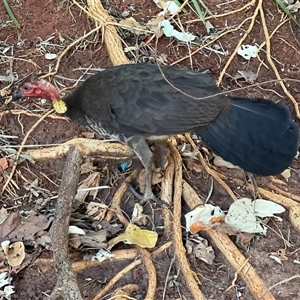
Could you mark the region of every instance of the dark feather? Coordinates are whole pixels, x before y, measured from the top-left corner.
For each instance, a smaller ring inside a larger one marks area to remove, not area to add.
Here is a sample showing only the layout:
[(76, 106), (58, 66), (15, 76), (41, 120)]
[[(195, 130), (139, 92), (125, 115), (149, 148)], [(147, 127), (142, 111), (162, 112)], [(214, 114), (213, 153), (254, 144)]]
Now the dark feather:
[(231, 104), (230, 109), (227, 113), (222, 114), (206, 127), (200, 128), (197, 132), (210, 149), (232, 163), (240, 166), (247, 171), (264, 176), (280, 173), (287, 168), (297, 153), (299, 132), (298, 126), (293, 122), (287, 107), (281, 104), (276, 104), (272, 101), (260, 99), (245, 99), (233, 98)]
[(219, 90), (210, 76), (206, 73), (197, 73), (186, 69), (162, 66), (161, 69), (167, 79), (174, 87), (165, 80), (157, 66), (141, 64), (139, 65), (125, 65), (108, 69), (93, 76), (84, 82), (84, 88), (80, 87), (71, 94), (65, 98), (68, 108), (68, 116), (72, 114), (79, 106), (85, 115), (95, 123), (101, 122), (102, 127), (110, 131), (127, 135), (139, 134), (148, 135), (170, 135), (193, 131), (200, 126), (207, 125), (216, 118), (221, 110), (225, 109), (229, 106), (230, 100), (224, 96), (217, 98), (222, 101), (217, 101), (213, 98), (201, 100), (196, 100), (192, 97), (203, 97), (216, 94)]
[[(68, 108), (68, 115), (74, 119), (80, 119), (77, 113), (85, 115), (94, 129), (103, 128), (105, 132), (130, 137), (134, 135), (147, 136), (163, 136), (195, 131), (201, 136), (206, 144), (217, 154), (248, 171), (262, 175), (268, 175), (280, 173), (289, 166), (298, 149), (298, 140), (299, 136), (298, 127), (292, 120), (289, 111), (284, 105), (261, 99), (244, 99), (232, 98), (217, 94), (221, 92), (216, 86), (214, 80), (206, 73), (199, 73), (177, 67), (163, 66), (159, 69), (156, 65), (124, 65), (108, 69), (93, 76), (86, 81), (70, 95), (65, 98)], [(214, 96), (206, 99), (199, 99), (207, 96)]]

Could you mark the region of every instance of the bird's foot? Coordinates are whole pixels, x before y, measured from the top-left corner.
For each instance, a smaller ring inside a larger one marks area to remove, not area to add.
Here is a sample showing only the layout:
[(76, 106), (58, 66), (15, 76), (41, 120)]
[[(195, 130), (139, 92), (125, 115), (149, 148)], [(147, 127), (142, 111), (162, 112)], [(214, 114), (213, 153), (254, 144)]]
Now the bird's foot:
[(139, 199), (139, 203), (142, 205), (143, 205), (148, 202), (153, 201), (158, 205), (162, 206), (163, 205), (168, 205), (166, 202), (155, 196), (152, 190), (149, 191), (151, 192), (147, 192), (147, 189), (146, 191), (143, 195), (139, 194), (133, 187), (129, 182), (126, 182), (127, 185), (129, 189), (135, 197)]
[(152, 200), (153, 201), (158, 205), (160, 206), (165, 205), (169, 206), (168, 205), (166, 202), (155, 196), (153, 192), (152, 193), (152, 190), (150, 194), (139, 195), (141, 196), (140, 203), (142, 205)]

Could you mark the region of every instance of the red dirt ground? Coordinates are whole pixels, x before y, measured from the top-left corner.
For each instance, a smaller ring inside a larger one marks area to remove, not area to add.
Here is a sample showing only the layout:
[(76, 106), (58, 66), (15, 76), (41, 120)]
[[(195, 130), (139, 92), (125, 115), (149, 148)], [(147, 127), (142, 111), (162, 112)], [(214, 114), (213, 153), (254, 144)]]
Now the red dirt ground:
[[(30, 74), (40, 75), (45, 74), (54, 68), (56, 61), (45, 60), (45, 52), (58, 54), (70, 43), (96, 26), (72, 1), (51, 1), (18, 0), (9, 2), (21, 26), (20, 30), (14, 27), (6, 13), (0, 15), (0, 74), (4, 75), (12, 63), (12, 70), (21, 79)], [(299, 234), (291, 224), (287, 212), (283, 216), (283, 222), (269, 223), (274, 230), (269, 230), (267, 236), (256, 236), (247, 249), (239, 246), (240, 251), (247, 257), (268, 288), (299, 273), (299, 266), (292, 261), (299, 258), (300, 240)], [(200, 288), (207, 298), (219, 300), (232, 299), (254, 299), (245, 284), (239, 277), (230, 291), (223, 292), (231, 285), (235, 272), (217, 248), (209, 241), (214, 248), (216, 257), (212, 265), (208, 265), (199, 260), (190, 258), (191, 267), (201, 282)], [(62, 60), (55, 79), (61, 83), (60, 88), (72, 86), (77, 79), (84, 74), (86, 68), (106, 68), (112, 65), (99, 33), (73, 48)], [(52, 254), (50, 250), (43, 249), (38, 259), (16, 274), (12, 274), (16, 293), (12, 295), (12, 299), (46, 299), (53, 289), (56, 281), (56, 277), (52, 265)], [(293, 22), (288, 21), (276, 31), (271, 41), (272, 56), (282, 78), (299, 78), (299, 29)], [(26, 144), (42, 145), (62, 143), (72, 138), (82, 136), (88, 129), (63, 119), (48, 118), (32, 134)], [(25, 162), (17, 167), (24, 178), (31, 182), (38, 176), (39, 186), (49, 191), (54, 196), (57, 192), (65, 159), (59, 159), (34, 163)], [(157, 299), (161, 299), (168, 270), (171, 276), (179, 275), (176, 280), (179, 286), (167, 286), (165, 299), (191, 299), (191, 295), (176, 265), (169, 267), (174, 253), (170, 250), (154, 258), (158, 278)], [(114, 264), (104, 263), (101, 267), (89, 268), (78, 273), (78, 283), (84, 299), (91, 299), (118, 272), (126, 266), (127, 262)], [(223, 89), (231, 89), (239, 86), (248, 86), (243, 82), (237, 83), (233, 78), (239, 70), (247, 68), (258, 73), (258, 82), (276, 78), (266, 59), (265, 52), (261, 51), (260, 58), (264, 65), (256, 58), (246, 64), (243, 58), (236, 56), (227, 70), (222, 82)], [(111, 0), (103, 3), (109, 14), (118, 21), (125, 10), (139, 22), (145, 23), (156, 15), (159, 10), (152, 1), (140, 0), (125, 1)], [(25, 134), (36, 121), (36, 117), (25, 114), (11, 116), (6, 106), (2, 106), (0, 124), (1, 134), (16, 135), (18, 139), (10, 140), (11, 143), (20, 144)], [(180, 62), (179, 65), (197, 70), (209, 68), (213, 77), (217, 78), (229, 58), (205, 48), (191, 57)], [(261, 87), (248, 88), (235, 94), (250, 97), (260, 97), (283, 101), (290, 108), (295, 119), (295, 111), (291, 102), (284, 94), (278, 83), (266, 83)], [(23, 186), (23, 180), (19, 173), (14, 178), (21, 188), (18, 192), (19, 200), (4, 193), (0, 204), (13, 210), (29, 210), (35, 206), (35, 201)], [(164, 37), (158, 40), (156, 55), (166, 54), (168, 65), (190, 54), (185, 44), (169, 38)], [(144, 299), (147, 286), (146, 270), (141, 266), (123, 277), (117, 286), (121, 286), (127, 283), (136, 283), (140, 285), (140, 290), (132, 295), (135, 299)], [(203, 169), (199, 174), (194, 171), (186, 171), (185, 176), (199, 194), (205, 198), (210, 190), (210, 178)], [(276, 299), (300, 299), (298, 278), (272, 288), (272, 293)], [(224, 28), (240, 24), (245, 18), (253, 15), (255, 6), (242, 12), (210, 20), (215, 28)], [(281, 20), (283, 14), (273, 1), (265, 1), (264, 8), (269, 33), (273, 32)], [(219, 14), (237, 9), (245, 5), (247, 1), (228, 2), (207, 0), (206, 4), (214, 14)], [(17, 103), (9, 103), (8, 109), (24, 109), (41, 115), (51, 104), (25, 100)], [(296, 159), (292, 165), (292, 176), (284, 186), (277, 185), (283, 190), (300, 197), (299, 184), (299, 163)], [(219, 40), (219, 45), (231, 55), (247, 27), (226, 35)], [(227, 210), (231, 202), (229, 195), (216, 182), (209, 202)], [(262, 43), (265, 39), (260, 18), (258, 17), (244, 44)], [(269, 253), (285, 248), (289, 258), (280, 265), (268, 257)], [(143, 40), (124, 30), (118, 30), (128, 46), (133, 46)], [(188, 30), (202, 37), (207, 35), (202, 22), (195, 22), (188, 25)], [(252, 198), (252, 194), (242, 186), (238, 187), (229, 179), (227, 183), (239, 197), (247, 196)], [(146, 48), (137, 60), (129, 54), (128, 58), (134, 62), (147, 61), (155, 53)], [(299, 88), (297, 82), (288, 82), (288, 91), (299, 101)], [(197, 19), (188, 7), (189, 12), (181, 15), (181, 22)], [(133, 197), (131, 201), (124, 203), (122, 207), (128, 213), (132, 211)], [(124, 181), (124, 175), (119, 175), (110, 194)], [(256, 178), (259, 187), (267, 188), (267, 179)], [(159, 244), (165, 243), (170, 238), (160, 233)], [(108, 204), (112, 196), (102, 191), (98, 198), (105, 196)], [(288, 247), (278, 233), (288, 240), (292, 246)], [(135, 160), (130, 170), (141, 166)], [(86, 249), (78, 256), (93, 252)], [(191, 45), (191, 51), (197, 50), (198, 45)], [(35, 249), (27, 248), (27, 254), (33, 253)], [(4, 3), (0, 2), (0, 11), (4, 11)], [(162, 220), (155, 220), (155, 226), (159, 226)], [(104, 163), (100, 161), (98, 167), (101, 171)], [(4, 89), (7, 83), (0, 83), (0, 88)], [(237, 175), (232, 171), (226, 171), (225, 174)], [(7, 53), (2, 54), (6, 47), (10, 47)], [(187, 207), (183, 207), (183, 214), (188, 211)], [(0, 186), (5, 184), (1, 176)], [(154, 40), (149, 46), (155, 48)], [(52, 202), (47, 209), (53, 208)], [(1, 157), (7, 155), (2, 151)], [(50, 38), (49, 43), (43, 42)], [(209, 238), (204, 232), (203, 237)], [(46, 174), (49, 179), (40, 174)]]

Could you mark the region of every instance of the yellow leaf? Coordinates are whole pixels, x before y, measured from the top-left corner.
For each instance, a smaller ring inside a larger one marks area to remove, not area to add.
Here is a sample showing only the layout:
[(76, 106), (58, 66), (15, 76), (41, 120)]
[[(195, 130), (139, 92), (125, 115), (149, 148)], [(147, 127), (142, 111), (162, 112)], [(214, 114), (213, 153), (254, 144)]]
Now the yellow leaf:
[(148, 230), (144, 230), (135, 225), (130, 223), (127, 227), (125, 232), (114, 238), (109, 241), (107, 249), (110, 250), (113, 246), (122, 241), (125, 243), (131, 244), (135, 244), (143, 248), (153, 248), (156, 244), (158, 236), (156, 232)]
[(118, 243), (124, 241), (122, 242), (126, 241), (127, 237), (125, 233), (123, 233), (118, 236), (109, 240), (107, 244), (108, 244), (107, 250), (111, 250), (114, 246), (115, 245)]
[(140, 229), (139, 227), (133, 224), (129, 224), (125, 231), (126, 241), (128, 243), (135, 244), (143, 248), (153, 248), (156, 244), (158, 236), (158, 234), (157, 233), (153, 231)]

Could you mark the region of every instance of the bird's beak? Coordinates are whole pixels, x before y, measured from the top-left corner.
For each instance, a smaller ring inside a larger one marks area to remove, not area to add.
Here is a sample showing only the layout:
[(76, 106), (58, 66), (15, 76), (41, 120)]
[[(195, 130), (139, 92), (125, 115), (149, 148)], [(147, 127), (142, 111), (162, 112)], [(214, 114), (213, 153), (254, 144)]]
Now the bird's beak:
[(24, 95), (20, 92), (17, 90), (15, 90), (12, 95), (12, 100), (15, 101), (21, 99)]

